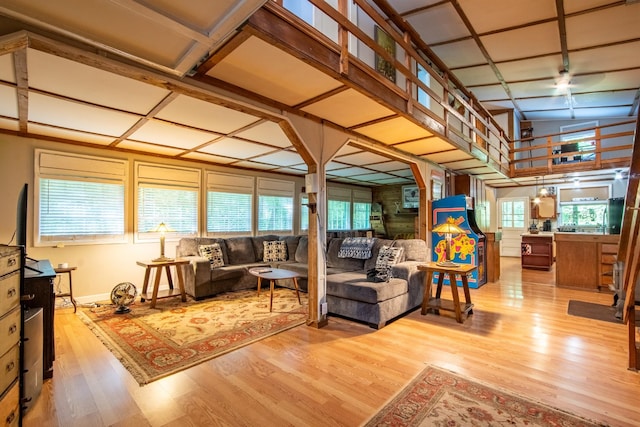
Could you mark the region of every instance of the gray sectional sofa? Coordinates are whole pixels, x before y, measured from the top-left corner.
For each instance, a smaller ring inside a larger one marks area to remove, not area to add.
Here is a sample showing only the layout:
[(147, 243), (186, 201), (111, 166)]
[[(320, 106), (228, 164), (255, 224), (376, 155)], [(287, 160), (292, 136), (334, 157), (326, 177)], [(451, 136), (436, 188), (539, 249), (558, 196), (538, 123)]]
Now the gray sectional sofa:
[[(427, 261), (428, 250), (425, 241), (418, 239), (396, 240), (374, 239), (370, 257), (363, 259), (338, 257), (344, 238), (328, 238), (326, 254), (327, 267), (326, 276), (327, 304), (329, 313), (366, 323), (375, 328), (381, 328), (389, 321), (420, 306), (424, 288), (424, 272), (418, 271), (417, 266)], [(182, 238), (176, 249), (176, 256), (191, 261), (184, 271), (186, 293), (198, 300), (223, 292), (257, 288), (257, 278), (248, 273), (248, 268), (263, 266), (279, 267), (300, 273), (301, 277), (298, 281), (301, 290), (307, 291), (308, 254), (308, 240), (306, 235), (290, 236), (267, 235), (254, 237), (210, 238)], [(383, 245), (392, 246), (403, 248), (403, 253), (399, 261), (391, 267), (391, 277), (388, 281), (376, 282), (367, 277), (367, 272), (375, 268), (379, 252)], [(285, 241), (287, 254), (285, 261), (264, 262), (264, 241)], [(200, 256), (198, 252), (199, 245), (207, 245), (218, 242), (222, 251), (224, 266), (212, 268), (209, 260)], [(293, 283), (282, 281), (279, 285), (293, 287)]]

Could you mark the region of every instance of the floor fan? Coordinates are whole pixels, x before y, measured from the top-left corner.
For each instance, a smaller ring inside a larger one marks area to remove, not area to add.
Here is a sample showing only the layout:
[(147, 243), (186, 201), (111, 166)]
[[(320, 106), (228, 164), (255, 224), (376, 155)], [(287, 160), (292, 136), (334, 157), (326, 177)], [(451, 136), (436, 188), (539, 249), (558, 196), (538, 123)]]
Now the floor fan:
[(128, 282), (124, 282), (119, 284), (114, 287), (111, 293), (111, 300), (113, 304), (117, 306), (114, 314), (124, 314), (130, 312), (130, 308), (127, 307), (135, 300), (137, 293), (136, 286)]

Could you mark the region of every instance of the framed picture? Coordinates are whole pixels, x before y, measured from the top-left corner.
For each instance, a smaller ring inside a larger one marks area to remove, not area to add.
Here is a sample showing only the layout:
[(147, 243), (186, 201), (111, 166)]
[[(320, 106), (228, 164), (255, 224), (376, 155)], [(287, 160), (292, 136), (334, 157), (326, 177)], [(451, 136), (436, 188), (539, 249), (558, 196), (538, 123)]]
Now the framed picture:
[(419, 208), (419, 188), (415, 185), (407, 185), (402, 187), (402, 208)]
[[(374, 36), (376, 43), (382, 47), (385, 51), (389, 53), (391, 57), (395, 58), (396, 52), (396, 44), (394, 39), (386, 32), (376, 25), (374, 29)], [(396, 70), (392, 63), (385, 59), (377, 53), (375, 55), (375, 66), (376, 70), (392, 82), (396, 83)]]
[(431, 184), (431, 199), (434, 200), (438, 200), (442, 198), (442, 190), (443, 186), (441, 181), (437, 179), (432, 179)]

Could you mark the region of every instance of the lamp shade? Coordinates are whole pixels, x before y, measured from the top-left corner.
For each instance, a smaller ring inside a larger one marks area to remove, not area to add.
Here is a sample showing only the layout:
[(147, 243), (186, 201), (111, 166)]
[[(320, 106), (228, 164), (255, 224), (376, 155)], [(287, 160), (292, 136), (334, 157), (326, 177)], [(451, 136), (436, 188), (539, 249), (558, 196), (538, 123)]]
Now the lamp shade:
[(432, 230), (432, 232), (440, 233), (459, 234), (463, 234), (467, 232), (458, 226), (455, 222), (447, 220), (447, 222), (436, 225)]
[(151, 231), (155, 232), (159, 232), (162, 233), (175, 231), (172, 229), (163, 222), (162, 222), (153, 230)]

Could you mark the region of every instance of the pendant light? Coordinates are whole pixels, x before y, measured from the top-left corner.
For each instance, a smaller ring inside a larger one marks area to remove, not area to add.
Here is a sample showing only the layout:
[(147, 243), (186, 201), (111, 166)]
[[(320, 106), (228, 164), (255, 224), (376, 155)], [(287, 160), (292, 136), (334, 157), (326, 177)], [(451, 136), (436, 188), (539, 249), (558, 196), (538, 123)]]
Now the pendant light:
[(545, 197), (548, 195), (548, 191), (545, 186), (544, 183), (544, 175), (542, 178), (542, 186), (540, 189), (539, 193), (540, 197)]
[(538, 195), (538, 181), (539, 177), (536, 177), (536, 184), (535, 193), (536, 195), (534, 199), (533, 198), (533, 203), (535, 204), (539, 204), (540, 202), (541, 201), (539, 196)]

